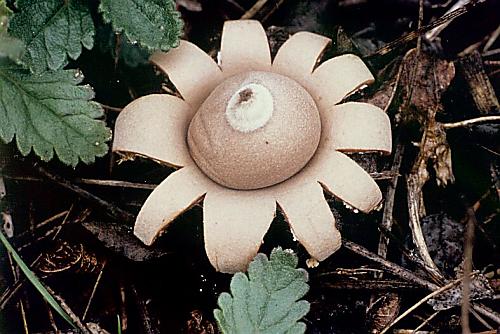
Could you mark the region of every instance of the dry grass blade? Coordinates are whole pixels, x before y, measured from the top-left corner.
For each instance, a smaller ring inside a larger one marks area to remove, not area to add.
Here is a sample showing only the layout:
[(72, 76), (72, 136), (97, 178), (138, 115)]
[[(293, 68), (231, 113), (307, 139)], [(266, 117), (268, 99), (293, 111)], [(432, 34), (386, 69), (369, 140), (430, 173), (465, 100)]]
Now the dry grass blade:
[(28, 267), (9, 242), (2, 232), (0, 232), (0, 240), (4, 246), (11, 255), (16, 263), (27, 278), (32, 284), (35, 288), (43, 297), (56, 312), (74, 328), (77, 328), (69, 315), (64, 311), (60, 305), (48, 291), (38, 278)]

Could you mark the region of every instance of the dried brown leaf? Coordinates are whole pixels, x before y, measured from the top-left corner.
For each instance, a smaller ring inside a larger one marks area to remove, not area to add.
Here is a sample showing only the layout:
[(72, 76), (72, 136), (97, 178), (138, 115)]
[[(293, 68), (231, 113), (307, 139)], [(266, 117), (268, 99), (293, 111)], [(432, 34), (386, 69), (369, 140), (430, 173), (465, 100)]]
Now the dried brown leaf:
[(381, 295), (375, 300), (367, 311), (367, 323), (371, 333), (378, 333), (394, 320), (398, 316), (400, 309), (400, 296), (396, 293), (388, 293)]

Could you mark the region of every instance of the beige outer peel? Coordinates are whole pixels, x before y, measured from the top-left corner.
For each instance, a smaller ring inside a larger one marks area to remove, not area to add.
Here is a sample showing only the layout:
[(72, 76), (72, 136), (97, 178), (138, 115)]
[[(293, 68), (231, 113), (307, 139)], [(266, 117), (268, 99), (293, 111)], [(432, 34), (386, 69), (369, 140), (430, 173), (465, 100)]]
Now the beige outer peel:
[(324, 134), (325, 139), (330, 141), (334, 149), (344, 152), (380, 152), (384, 154), (390, 154), (392, 147), (391, 127), (390, 120), (386, 113), (382, 109), (367, 103), (350, 102), (334, 106), (329, 112), (326, 112), (323, 121), (324, 129), (330, 129), (330, 132)]
[[(221, 39), (220, 66), (198, 47), (184, 40), (179, 47), (166, 53), (155, 53), (151, 59), (172, 81), (183, 98), (166, 95), (151, 95), (140, 98), (123, 109), (116, 122), (113, 151), (144, 156), (181, 169), (172, 173), (151, 193), (138, 214), (134, 230), (135, 235), (148, 245), (182, 213), (203, 199), (205, 248), (209, 260), (216, 270), (229, 273), (244, 270), (257, 252), (279, 206), (296, 238), (315, 260), (323, 261), (341, 246), (341, 236), (335, 225), (335, 219), (324, 196), (325, 191), (358, 210), (368, 212), (379, 206), (382, 199), (381, 191), (370, 175), (344, 153), (373, 151), (387, 154), (391, 152), (391, 132), (389, 118), (382, 110), (370, 104), (352, 102), (338, 104), (348, 95), (375, 79), (361, 59), (353, 55), (344, 55), (330, 59), (315, 67), (331, 40), (325, 37), (307, 32), (296, 33), (282, 45), (272, 63), (267, 37), (261, 23), (251, 20), (225, 22)], [(293, 85), (301, 87), (308, 97), (299, 101)], [(309, 122), (304, 111), (313, 109), (316, 121)], [(302, 144), (312, 142), (314, 146), (310, 154)], [(252, 114), (253, 110), (262, 108), (263, 114)], [(299, 157), (306, 157), (296, 166), (292, 166)], [(248, 177), (261, 166), (263, 171)], [(261, 76), (271, 76), (273, 80), (262, 80)], [(287, 80), (294, 82), (291, 86), (282, 82)], [(223, 181), (229, 176), (233, 177), (231, 182)]]
[(351, 206), (363, 212), (368, 213), (377, 207), (382, 200), (382, 195), (380, 189), (376, 183), (367, 172), (351, 159), (342, 153), (325, 149), (325, 154), (317, 155), (318, 159), (317, 163), (322, 167), (316, 169), (317, 176), (317, 180), (322, 184), (326, 191), (345, 202)]
[(191, 165), (174, 172), (167, 177), (164, 181), (159, 184), (149, 196), (138, 214), (134, 228), (134, 233), (145, 245), (151, 245), (159, 234), (163, 230), (180, 215), (201, 200), (213, 183), (207, 178), (193, 165)]
[(277, 196), (277, 201), (294, 235), (297, 239), (314, 259), (321, 261), (325, 259), (341, 247), (341, 236), (335, 225), (335, 219), (324, 197), (322, 187), (316, 182), (309, 179), (307, 183), (299, 182), (291, 182), (281, 186), (280, 192)]
[(315, 99), (320, 109), (326, 110), (338, 103), (346, 96), (363, 86), (374, 82), (374, 77), (360, 58), (351, 54), (346, 54), (328, 60), (319, 65), (312, 74), (312, 77), (309, 83), (306, 83), (306, 88), (312, 95)]
[(229, 190), (222, 187), (212, 187), (204, 198), (204, 229), (205, 247), (208, 258), (216, 270), (227, 273), (233, 273), (239, 271), (245, 271), (248, 264), (257, 253), (264, 237), (275, 215), (276, 208), (275, 199), (265, 192)]
[(271, 64), (271, 56), (268, 42), (266, 34), (262, 26), (258, 21), (250, 20), (240, 20), (238, 21), (228, 21), (224, 24), (221, 42), (220, 55), (220, 66), (226, 78), (235, 74), (247, 71), (269, 71)]
[(167, 53), (161, 52), (157, 52), (153, 54), (150, 60), (168, 76), (186, 102), (192, 106), (194, 112), (210, 93), (223, 79), (221, 70), (213, 59), (197, 46), (187, 41), (181, 41), (179, 47), (171, 50)]
[(293, 79), (302, 84), (309, 77), (318, 61), (327, 47), (331, 43), (331, 39), (315, 34), (308, 32), (297, 32), (284, 43), (279, 49), (273, 61), (272, 67), (272, 71), (278, 73), (285, 75)]
[(191, 108), (182, 100), (174, 96), (163, 94), (153, 94), (135, 100), (123, 109), (116, 121), (112, 151), (117, 152), (142, 156), (176, 167), (184, 166), (192, 163), (185, 139), (185, 134), (192, 116)]

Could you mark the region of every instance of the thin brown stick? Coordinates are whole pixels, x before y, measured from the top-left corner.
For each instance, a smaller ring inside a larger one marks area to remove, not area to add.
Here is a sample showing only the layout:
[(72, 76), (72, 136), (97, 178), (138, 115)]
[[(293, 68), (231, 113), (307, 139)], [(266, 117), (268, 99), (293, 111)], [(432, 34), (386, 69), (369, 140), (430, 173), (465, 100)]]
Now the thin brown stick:
[(86, 317), (90, 307), (92, 301), (95, 295), (95, 293), (100, 282), (106, 265), (106, 262), (104, 262), (99, 273), (95, 283), (92, 290), (91, 294), (85, 308), (82, 318), (83, 321), (85, 321)]
[[(39, 223), (40, 224), (35, 225), (34, 229), (35, 231), (51, 223), (56, 220), (65, 216), (69, 213), (69, 210), (65, 210), (46, 219)], [(29, 234), (32, 234), (32, 231), (26, 231), (16, 236), (16, 240), (18, 240), (24, 237)]]
[(82, 321), (72, 310), (66, 303), (62, 297), (55, 293), (55, 291), (45, 284), (43, 284), (46, 289), (57, 301), (61, 307), (68, 315), (71, 319), (77, 328), (84, 334), (92, 334), (92, 333)]
[(45, 305), (47, 310), (47, 314), (48, 316), (49, 322), (54, 332), (54, 333), (59, 334), (60, 332), (60, 330), (58, 328), (53, 315), (52, 310), (47, 301), (45, 301)]
[[(78, 179), (72, 179), (71, 182), (78, 184), (84, 184), (102, 186), (112, 187), (127, 188), (139, 189), (152, 190), (156, 188), (158, 184), (144, 183), (140, 183), (130, 182), (118, 180), (107, 180), (99, 179), (83, 178)], [(7, 174), (5, 178), (18, 181), (37, 182), (44, 182), (45, 180), (41, 178), (32, 176), (13, 175)], [(383, 177), (388, 177), (384, 175)]]
[(127, 222), (132, 222), (136, 219), (134, 215), (112, 204), (87, 191), (74, 184), (60, 176), (52, 173), (47, 170), (39, 165), (35, 164), (35, 168), (38, 172), (49, 180), (75, 193), (79, 196), (87, 200), (97, 206), (102, 208), (108, 215), (115, 219), (120, 220)]
[(433, 319), (442, 311), (439, 310), (437, 311), (436, 311), (428, 317), (412, 331), (412, 334), (415, 334), (422, 328), (426, 325)]
[[(19, 298), (18, 304), (19, 310), (21, 314), (21, 317), (23, 325), (24, 333), (29, 334), (29, 330), (26, 315), (24, 304), (22, 298)], [(12, 275), (15, 281), (19, 280), (19, 276), (16, 267), (14, 260), (13, 260), (11, 255), (8, 251), (7, 254)]]
[[(385, 198), (385, 202), (383, 214), (381, 223), (381, 227), (387, 231), (391, 231), (393, 222), (393, 213), (395, 194), (398, 182), (398, 178), (399, 172), (401, 165), (404, 152), (404, 145), (398, 144), (396, 147), (394, 155), (391, 169), (391, 173), (394, 175), (391, 179), (389, 184)], [(381, 257), (386, 258), (387, 250), (389, 239), (384, 233), (381, 233), (379, 238), (378, 253)]]
[(469, 310), (479, 322), (480, 322), (488, 329), (493, 329), (493, 327), (482, 318), (477, 311), (476, 311), (472, 308), (469, 309)]
[(377, 263), (383, 267), (386, 271), (403, 279), (421, 286), (429, 290), (434, 290), (439, 289), (439, 286), (417, 276), (412, 272), (402, 267), (387, 260), (359, 245), (350, 241), (343, 239), (342, 243), (344, 247), (372, 261)]
[(128, 323), (127, 306), (126, 308), (127, 303), (127, 299), (124, 282), (121, 278), (119, 281), (120, 302), (120, 310), (121, 326), (122, 332), (126, 331), (128, 327)]
[(267, 0), (257, 0), (253, 6), (247, 11), (242, 15), (240, 19), (245, 19), (258, 18), (260, 22), (265, 22), (284, 2), (284, 0), (274, 0), (270, 2)]
[(462, 280), (462, 278), (458, 278), (436, 290), (432, 292), (423, 298), (399, 316), (383, 329), (380, 333), (380, 334), (384, 334), (385, 333), (393, 326), (412, 312), (421, 305), (426, 302), (432, 298), (453, 287), (459, 284)]
[(384, 55), (390, 52), (396, 48), (402, 46), (420, 36), (430, 30), (445, 23), (465, 14), (472, 8), (479, 4), (480, 4), (487, 0), (472, 0), (469, 4), (441, 17), (435, 21), (431, 23), (405, 35), (389, 43), (367, 56), (368, 57), (379, 56)]
[(495, 55), (500, 54), (500, 48), (495, 49), (491, 50), (490, 50), (486, 52), (482, 53), (483, 58), (484, 57), (487, 57)]
[(391, 291), (400, 292), (404, 290), (413, 290), (418, 289), (421, 287), (411, 282), (402, 281), (377, 279), (376, 280), (360, 279), (356, 278), (351, 280), (340, 280), (340, 281), (320, 283), (323, 288), (339, 290), (354, 290), (383, 291)]
[(463, 127), (465, 127), (479, 123), (490, 122), (500, 122), (500, 116), (495, 115), (491, 115), (489, 116), (485, 116), (474, 118), (452, 123), (444, 123), (442, 124), (443, 128), (448, 129)]
[(464, 239), (464, 271), (462, 291), (461, 318), (461, 325), (463, 334), (467, 334), (471, 333), (469, 321), (470, 297), (470, 274), (472, 271), (472, 263), (473, 247), (475, 227), (477, 224), (474, 211), (471, 207), (467, 207), (467, 218), (466, 233)]
[(413, 240), (418, 252), (425, 264), (428, 272), (437, 280), (441, 280), (442, 276), (429, 253), (422, 231), (420, 221), (420, 211), (416, 192), (418, 191), (417, 180), (418, 176), (415, 174), (410, 174), (407, 179), (407, 193), (409, 216), (409, 222), (412, 233)]
[(255, 2), (255, 3), (246, 13), (242, 15), (240, 19), (244, 20), (245, 19), (250, 19), (254, 17), (264, 6), (268, 1), (269, 0), (259, 0)]
[(487, 52), (496, 41), (500, 35), (500, 25), (495, 29), (497, 30), (493, 31), (485, 45), (482, 51), (483, 51), (483, 53)]
[(24, 277), (18, 280), (17, 280), (3, 292), (0, 298), (0, 311), (2, 311), (8, 303), (20, 290), (23, 285), (26, 281), (26, 277), (25, 279)]
[(112, 180), (92, 179), (74, 179), (75, 183), (79, 183), (83, 184), (103, 186), (111, 187), (130, 188), (150, 190), (154, 190), (158, 184), (150, 184), (130, 182), (117, 180)]
[(139, 314), (144, 332), (151, 334), (159, 334), (159, 330), (157, 326), (157, 322), (153, 319), (148, 308), (148, 306), (142, 295), (138, 292), (136, 287), (131, 283), (130, 288), (136, 304), (137, 310)]
[(486, 306), (479, 303), (471, 303), (471, 307), (480, 314), (481, 314), (496, 322), (497, 325), (500, 326), (500, 314), (487, 307)]
[(112, 110), (110, 111), (118, 112), (118, 113), (122, 111), (122, 108), (114, 107), (101, 103), (98, 103), (102, 106), (101, 107), (107, 110)]

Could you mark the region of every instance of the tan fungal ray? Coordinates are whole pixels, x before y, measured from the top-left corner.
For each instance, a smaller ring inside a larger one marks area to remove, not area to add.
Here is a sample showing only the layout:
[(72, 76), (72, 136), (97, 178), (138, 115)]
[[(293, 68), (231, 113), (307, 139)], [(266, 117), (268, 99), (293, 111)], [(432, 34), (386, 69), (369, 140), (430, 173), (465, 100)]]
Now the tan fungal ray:
[(362, 86), (374, 82), (374, 77), (360, 58), (351, 54), (346, 54), (328, 60), (324, 62), (318, 67), (314, 71), (310, 82), (305, 85), (308, 90), (315, 99), (321, 111), (327, 109), (340, 102), (347, 95), (355, 91)]
[(323, 114), (322, 125), (324, 139), (330, 141), (332, 146), (339, 151), (346, 152), (375, 151), (390, 155), (392, 148), (391, 126), (390, 120), (386, 113), (381, 109), (371, 104), (356, 102), (350, 102), (337, 105)]
[(266, 34), (262, 26), (258, 21), (252, 20), (237, 20), (235, 21), (226, 21), (224, 24), (221, 41), (220, 58), (220, 63), (224, 76), (227, 77), (242, 72), (254, 70), (269, 71), (271, 64), (271, 55)]
[(193, 107), (194, 112), (210, 93), (223, 79), (221, 70), (213, 59), (196, 45), (187, 41), (181, 40), (179, 46), (166, 52), (156, 52), (151, 56), (150, 61), (160, 68), (166, 74), (173, 83), (183, 98), (187, 102)]
[(256, 190), (250, 191), (232, 190), (222, 187), (214, 187), (209, 189), (205, 197), (203, 206), (205, 247), (207, 255), (212, 265), (219, 271), (226, 273), (233, 273), (239, 271), (245, 271), (248, 264), (256, 255), (264, 237), (275, 215), (276, 206), (274, 198), (268, 194), (268, 190)]
[(320, 35), (308, 32), (297, 32), (282, 45), (278, 51), (273, 61), (272, 71), (289, 77), (302, 84), (308, 78), (327, 46), (331, 43), (331, 39)]
[(193, 163), (188, 150), (186, 139), (187, 129), (192, 116), (192, 108), (183, 100), (175, 96), (163, 94), (153, 94), (136, 99), (125, 107), (120, 113), (116, 121), (112, 148), (113, 152), (130, 153), (149, 158), (174, 167), (186, 166)]
[(137, 217), (134, 228), (134, 233), (141, 241), (147, 245), (151, 245), (160, 232), (166, 228), (172, 221), (184, 212), (200, 201), (205, 193), (214, 185), (194, 164), (174, 172), (161, 182), (149, 196), (140, 211)]
[(355, 162), (344, 154), (336, 151), (327, 143), (319, 146), (315, 158), (312, 162), (311, 171), (313, 170), (317, 180), (322, 184), (326, 191), (345, 202), (349, 205), (364, 212), (369, 212), (378, 206), (382, 199), (382, 195), (378, 186), (368, 173), (364, 170)]
[(291, 179), (280, 186), (280, 190), (277, 194), (277, 201), (283, 212), (285, 217), (289, 224), (294, 235), (297, 239), (305, 248), (314, 259), (321, 261), (325, 259), (341, 247), (341, 236), (335, 225), (335, 220), (329, 206), (324, 197), (323, 190), (320, 184), (311, 179), (307, 181), (303, 180), (297, 181)]

